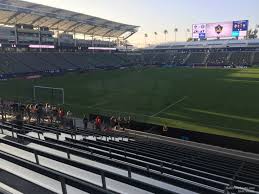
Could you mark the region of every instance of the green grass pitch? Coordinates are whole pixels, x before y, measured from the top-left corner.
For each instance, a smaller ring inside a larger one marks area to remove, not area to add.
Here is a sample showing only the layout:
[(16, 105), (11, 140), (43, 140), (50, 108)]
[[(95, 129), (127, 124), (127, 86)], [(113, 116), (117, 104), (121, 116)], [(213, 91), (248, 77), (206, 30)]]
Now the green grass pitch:
[(76, 73), (66, 74), (65, 76), (44, 78), (37, 80), (12, 80), (0, 82), (0, 96), (8, 98), (16, 98), (24, 99), (32, 97), (32, 89), (33, 85), (56, 87), (65, 89), (65, 100), (67, 108), (71, 109), (77, 116), (81, 116), (85, 113), (95, 113), (122, 116), (130, 116), (134, 119), (159, 124), (165, 124), (169, 126), (182, 128), (190, 130), (241, 138), (259, 141), (259, 69), (194, 69), (160, 69), (147, 69), (139, 71), (135, 70), (128, 70), (102, 71), (82, 74)]

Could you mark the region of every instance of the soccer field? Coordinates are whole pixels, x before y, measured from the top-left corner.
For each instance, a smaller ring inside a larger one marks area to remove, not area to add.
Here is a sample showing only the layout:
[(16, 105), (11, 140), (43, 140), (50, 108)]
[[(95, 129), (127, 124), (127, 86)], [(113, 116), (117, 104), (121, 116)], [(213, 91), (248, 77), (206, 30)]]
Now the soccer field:
[(0, 96), (8, 98), (31, 98), (33, 85), (37, 85), (62, 88), (65, 88), (65, 98), (66, 106), (73, 111), (74, 115), (81, 116), (85, 113), (95, 113), (119, 116), (130, 116), (134, 119), (159, 124), (165, 124), (169, 126), (181, 128), (189, 130), (204, 132), (259, 141), (259, 69), (246, 69), (242, 70), (234, 69), (189, 69), (148, 69), (140, 71), (134, 70), (125, 70), (105, 71), (83, 74), (73, 73), (58, 77), (50, 77), (37, 80), (12, 80), (0, 82)]

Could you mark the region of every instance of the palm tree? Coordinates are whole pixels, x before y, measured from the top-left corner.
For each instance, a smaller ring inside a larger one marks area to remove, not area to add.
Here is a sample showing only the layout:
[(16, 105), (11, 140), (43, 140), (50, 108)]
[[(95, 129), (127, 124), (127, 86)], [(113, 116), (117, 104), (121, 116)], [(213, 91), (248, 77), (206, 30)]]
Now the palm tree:
[(146, 46), (148, 35), (147, 33), (144, 34), (145, 40), (145, 46)]
[(176, 35), (178, 31), (178, 28), (176, 28), (174, 29), (175, 37), (175, 43), (176, 41)]
[(168, 33), (168, 30), (164, 30), (165, 40), (166, 42), (166, 37)]
[(155, 38), (155, 42), (157, 42), (157, 37), (158, 33), (156, 32), (154, 32)]
[(186, 31), (186, 40), (188, 40), (189, 36), (190, 31), (191, 32), (189, 28), (187, 28)]

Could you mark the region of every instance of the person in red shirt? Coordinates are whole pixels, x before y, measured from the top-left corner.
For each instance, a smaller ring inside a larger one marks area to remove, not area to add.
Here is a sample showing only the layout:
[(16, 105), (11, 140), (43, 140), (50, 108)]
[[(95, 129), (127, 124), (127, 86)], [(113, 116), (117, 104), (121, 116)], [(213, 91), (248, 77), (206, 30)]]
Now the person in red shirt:
[(61, 124), (62, 126), (64, 124), (64, 120), (65, 112), (63, 109), (60, 109), (59, 112), (59, 116)]
[(97, 130), (101, 130), (101, 118), (98, 116), (97, 115), (95, 122), (96, 128)]

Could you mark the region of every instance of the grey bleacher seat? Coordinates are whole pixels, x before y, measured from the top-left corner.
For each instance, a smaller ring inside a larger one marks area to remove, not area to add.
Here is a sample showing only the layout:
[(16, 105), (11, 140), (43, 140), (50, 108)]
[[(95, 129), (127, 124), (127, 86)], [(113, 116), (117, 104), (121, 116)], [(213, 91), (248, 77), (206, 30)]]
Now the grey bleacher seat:
[(17, 58), (16, 54), (12, 53), (7, 53), (9, 54), (4, 53), (0, 53), (0, 58), (2, 63), (1, 64), (5, 72), (10, 73), (28, 73), (36, 71), (32, 69), (28, 66), (23, 63), (23, 61), (20, 61), (19, 58)]
[(211, 52), (208, 57), (207, 61), (207, 65), (210, 66), (223, 66), (228, 64), (228, 60), (227, 62), (228, 58), (229, 52)]
[(229, 61), (229, 65), (239, 66), (244, 65), (249, 66), (247, 65), (252, 65), (250, 64), (251, 60), (251, 57), (252, 53), (250, 52), (233, 52), (231, 56)]
[(259, 63), (259, 52), (255, 52), (255, 53), (253, 61), (253, 65), (257, 65), (258, 67)]
[(192, 65), (193, 64), (204, 64), (205, 56), (206, 58), (207, 53), (201, 52), (197, 53), (191, 53), (191, 54), (187, 61), (186, 60), (186, 64)]
[(181, 52), (177, 53), (176, 51), (176, 53), (172, 53), (170, 59), (170, 63), (174, 65), (183, 65), (183, 62), (184, 64), (186, 57), (187, 59), (188, 53), (179, 53)]

